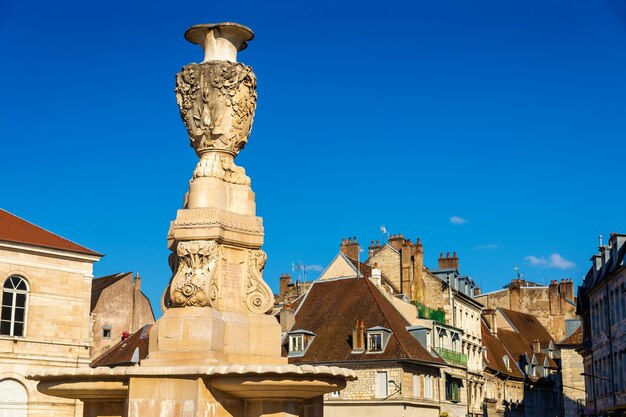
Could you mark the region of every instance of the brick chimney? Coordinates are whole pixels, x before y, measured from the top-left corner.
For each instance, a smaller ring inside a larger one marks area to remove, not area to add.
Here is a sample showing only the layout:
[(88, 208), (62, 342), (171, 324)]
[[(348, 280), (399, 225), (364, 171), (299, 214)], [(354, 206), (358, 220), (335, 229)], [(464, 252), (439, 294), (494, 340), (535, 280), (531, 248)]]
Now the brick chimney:
[(368, 248), (368, 257), (371, 258), (376, 251), (381, 247), (380, 243), (377, 239), (376, 241), (372, 240), (370, 245)]
[(382, 271), (378, 268), (378, 264), (376, 263), (375, 262), (371, 270), (371, 278), (375, 281), (378, 286), (380, 286), (382, 282)]
[(404, 242), (404, 239), (402, 234), (397, 234), (389, 236), (388, 240), (388, 244), (393, 247), (397, 250), (400, 251)]
[(452, 257), (451, 258), (449, 251), (444, 259), (443, 254), (444, 253), (440, 253), (440, 256), (438, 260), (438, 268), (441, 269), (454, 269), (458, 270), (459, 268), (459, 259), (457, 256), (456, 252), (454, 252)]
[(424, 257), (423, 246), (421, 242), (420, 238), (417, 238), (417, 242), (414, 246), (413, 265), (413, 280), (411, 288), (411, 300), (416, 301), (423, 303), (424, 301), (424, 291), (425, 287), (424, 274), (424, 263), (423, 259)]
[(134, 279), (133, 285), (132, 314), (131, 327), (130, 331), (133, 332), (137, 331), (145, 323), (141, 323), (141, 298), (142, 300), (141, 291), (141, 278), (139, 272), (137, 272)]
[(365, 351), (365, 329), (363, 321), (357, 319), (353, 330), (352, 339), (352, 352), (356, 353), (360, 353)]
[(474, 288), (474, 296), (477, 296), (481, 294), (481, 290), (479, 286), (477, 284)]
[(522, 311), (522, 304), (521, 300), (522, 296), (521, 292), (522, 280), (519, 278), (514, 278), (509, 285), (509, 299), (510, 309), (516, 311)]
[(401, 258), (401, 292), (410, 298), (411, 294), (411, 290), (413, 278), (413, 261), (412, 263), (413, 246), (412, 242), (409, 240), (402, 239), (402, 244), (400, 252)]
[(291, 304), (285, 304), (281, 309), (279, 315), (279, 319), (281, 327), (281, 332), (286, 332), (290, 331), (295, 323), (295, 310)]
[(346, 256), (357, 261), (360, 260), (360, 247), (355, 236), (354, 239), (350, 238), (347, 239), (343, 238), (340, 247), (340, 252)]
[(560, 288), (559, 290), (561, 295), (571, 300), (574, 300), (574, 295), (573, 280), (571, 279), (565, 279), (561, 281)]
[(290, 274), (286, 274), (282, 273), (280, 278), (279, 281), (279, 301), (284, 303), (285, 301), (285, 294), (287, 293), (289, 284), (291, 283), (291, 278)]
[(484, 318), (491, 332), (494, 337), (497, 337), (497, 325), (496, 310), (494, 309), (484, 309), (482, 312)]
[(551, 280), (549, 287), (549, 304), (550, 314), (552, 315), (561, 314), (560, 303), (559, 284), (557, 280)]
[(541, 346), (540, 342), (536, 337), (533, 341), (532, 346), (533, 352), (536, 353), (540, 353), (541, 351)]

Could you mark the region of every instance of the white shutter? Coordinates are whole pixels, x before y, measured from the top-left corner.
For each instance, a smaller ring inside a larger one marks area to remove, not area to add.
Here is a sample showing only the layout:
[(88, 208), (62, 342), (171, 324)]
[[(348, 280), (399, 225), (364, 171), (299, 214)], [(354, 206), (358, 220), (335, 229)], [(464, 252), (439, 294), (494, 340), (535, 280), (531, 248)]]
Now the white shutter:
[(376, 398), (384, 398), (388, 396), (388, 387), (387, 372), (377, 372), (375, 381), (376, 389)]
[(421, 395), (420, 390), (420, 380), (421, 376), (413, 373), (412, 377), (413, 393), (413, 397), (418, 399)]

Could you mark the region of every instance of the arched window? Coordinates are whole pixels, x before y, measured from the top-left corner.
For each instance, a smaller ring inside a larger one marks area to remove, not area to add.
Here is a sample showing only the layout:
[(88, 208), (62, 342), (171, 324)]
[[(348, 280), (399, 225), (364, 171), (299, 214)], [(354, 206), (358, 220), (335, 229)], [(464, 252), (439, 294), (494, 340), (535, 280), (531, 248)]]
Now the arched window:
[(18, 381), (11, 379), (0, 380), (0, 417), (27, 417), (27, 408), (28, 398), (26, 390)]
[(28, 285), (25, 279), (17, 275), (12, 275), (4, 283), (2, 290), (2, 303), (0, 321), (0, 335), (15, 336), (24, 336), (25, 328), (26, 312), (28, 292)]

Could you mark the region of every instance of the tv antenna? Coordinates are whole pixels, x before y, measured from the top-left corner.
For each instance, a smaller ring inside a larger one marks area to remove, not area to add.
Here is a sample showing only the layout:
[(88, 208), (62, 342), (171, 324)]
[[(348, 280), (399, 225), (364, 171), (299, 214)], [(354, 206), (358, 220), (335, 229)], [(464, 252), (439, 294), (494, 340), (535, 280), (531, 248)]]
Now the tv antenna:
[(514, 270), (516, 273), (518, 279), (523, 279), (524, 277), (524, 273), (521, 272), (519, 266), (516, 266), (514, 269)]
[(293, 272), (298, 271), (298, 275), (297, 282), (299, 283), (302, 277), (305, 283), (306, 281), (306, 270), (307, 266), (301, 263), (301, 261), (298, 261), (295, 265), (292, 261), (292, 270)]
[(387, 231), (386, 227), (383, 225), (381, 225), (380, 228), (380, 230), (382, 234), (382, 240), (380, 241), (384, 242), (385, 241), (385, 237), (386, 235), (388, 239), (389, 237), (389, 233)]

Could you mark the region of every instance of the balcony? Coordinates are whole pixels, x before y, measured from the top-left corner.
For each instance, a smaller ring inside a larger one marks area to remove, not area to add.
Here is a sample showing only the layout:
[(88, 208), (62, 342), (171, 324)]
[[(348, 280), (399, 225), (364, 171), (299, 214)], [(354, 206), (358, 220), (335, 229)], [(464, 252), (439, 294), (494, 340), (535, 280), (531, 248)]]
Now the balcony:
[(440, 309), (436, 310), (419, 303), (415, 303), (418, 314), (418, 318), (429, 319), (445, 324), (445, 312)]
[(467, 366), (467, 355), (444, 348), (436, 347), (434, 349), (446, 362), (454, 364), (463, 366)]

